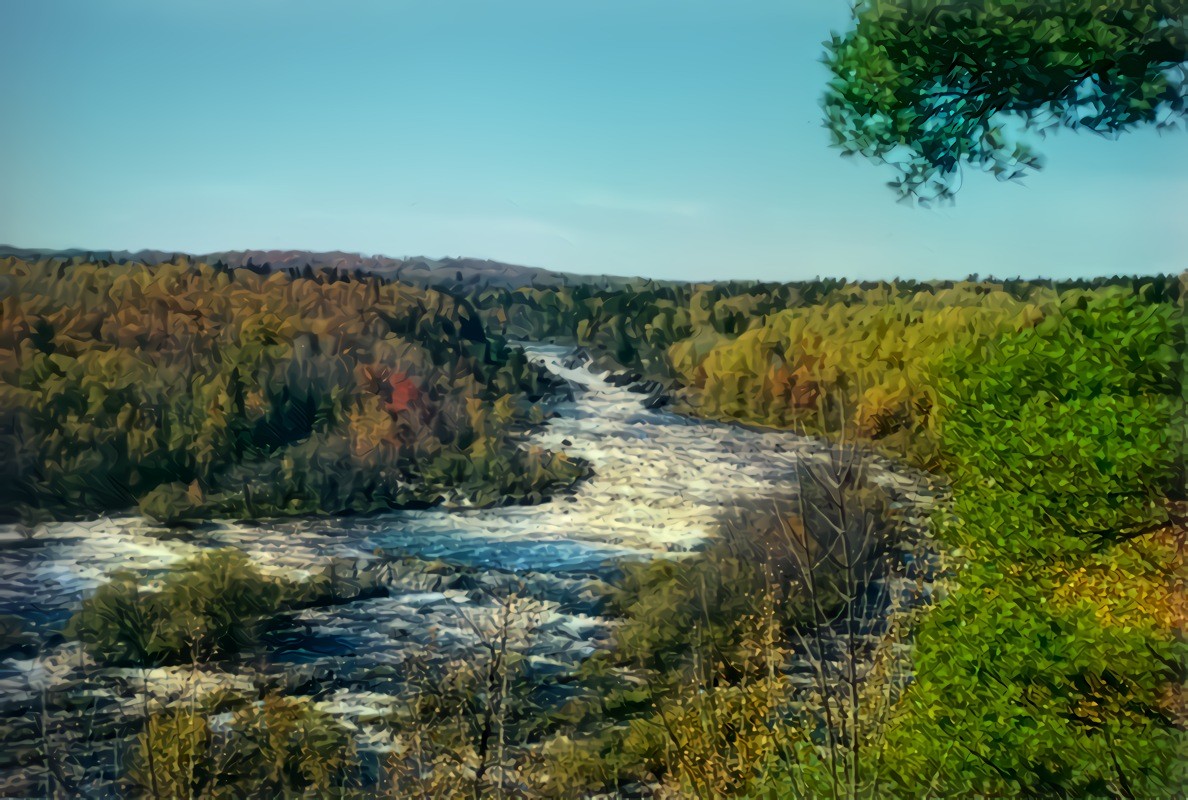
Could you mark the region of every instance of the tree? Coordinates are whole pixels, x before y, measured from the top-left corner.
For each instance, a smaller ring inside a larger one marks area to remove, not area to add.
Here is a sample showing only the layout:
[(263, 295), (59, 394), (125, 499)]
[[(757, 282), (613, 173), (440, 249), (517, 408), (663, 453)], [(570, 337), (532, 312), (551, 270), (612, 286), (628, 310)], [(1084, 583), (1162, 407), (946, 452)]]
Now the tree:
[(858, 154), (896, 168), (900, 176), (890, 184), (905, 200), (951, 199), (960, 186), (963, 165), (990, 172), (1001, 180), (1013, 179), (1042, 166), (1040, 154), (1014, 134), (1028, 130), (1039, 134), (1058, 125), (1113, 136), (1147, 123), (1170, 127), (1184, 121), (1188, 91), (1188, 2), (1181, 0), (863, 0), (855, 7), (853, 30), (828, 42), (825, 61), (834, 74), (822, 102), (834, 144), (846, 155)]

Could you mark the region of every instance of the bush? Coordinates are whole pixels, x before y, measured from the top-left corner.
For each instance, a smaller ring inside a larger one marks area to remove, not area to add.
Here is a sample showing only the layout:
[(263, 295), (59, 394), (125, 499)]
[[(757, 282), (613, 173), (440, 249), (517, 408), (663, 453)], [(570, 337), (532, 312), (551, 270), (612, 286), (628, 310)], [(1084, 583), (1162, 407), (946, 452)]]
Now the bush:
[(176, 798), (211, 797), (217, 798), (311, 796), (325, 797), (339, 795), (357, 773), (355, 746), (349, 731), (331, 716), (314, 708), (308, 701), (271, 695), (260, 702), (248, 703), (232, 714), (229, 722), (216, 729), (195, 709), (172, 709), (150, 716), (138, 739), (127, 778), (140, 793), (150, 796)]
[(138, 737), (126, 777), (146, 796), (174, 798), (195, 798), (203, 795), (216, 770), (210, 757), (212, 735), (208, 721), (191, 707), (154, 714), (145, 720), (145, 727)]
[(166, 574), (155, 589), (142, 587), (136, 574), (120, 571), (86, 600), (67, 625), (67, 634), (82, 641), (92, 655), (107, 664), (150, 666), (229, 656), (254, 643), (262, 620), (282, 610), (297, 591), (293, 583), (264, 574), (237, 550), (223, 550), (196, 556)]
[(196, 484), (188, 486), (178, 482), (174, 482), (161, 485), (150, 491), (139, 500), (140, 512), (168, 526), (183, 526), (199, 520), (206, 516), (204, 512), (204, 499)]
[(354, 766), (355, 750), (351, 734), (331, 716), (316, 709), (308, 701), (270, 696), (258, 704), (251, 704), (235, 714), (230, 727), (230, 750), (236, 756), (225, 777), (259, 794), (276, 796), (291, 792), (307, 792), (324, 793), (347, 782)]

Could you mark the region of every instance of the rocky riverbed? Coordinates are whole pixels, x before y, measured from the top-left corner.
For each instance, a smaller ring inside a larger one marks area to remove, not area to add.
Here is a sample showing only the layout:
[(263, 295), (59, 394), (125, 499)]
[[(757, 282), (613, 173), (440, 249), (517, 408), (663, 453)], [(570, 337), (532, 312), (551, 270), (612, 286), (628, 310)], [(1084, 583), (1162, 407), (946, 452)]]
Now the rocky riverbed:
[[(617, 562), (693, 550), (713, 536), (722, 511), (792, 494), (798, 459), (828, 459), (833, 446), (812, 438), (689, 419), (659, 407), (653, 396), (594, 371), (564, 347), (524, 345), (529, 354), (572, 385), (572, 397), (552, 400), (547, 423), (526, 435), (532, 444), (582, 457), (592, 465), (594, 475), (571, 491), (540, 505), (398, 511), (364, 518), (306, 519), (248, 523), (216, 522), (194, 530), (169, 530), (135, 515), (0, 531), (0, 617), (4, 622), (0, 675), (0, 796), (40, 795), (51, 772), (55, 782), (97, 795), (109, 793), (148, 694), (163, 700), (216, 688), (257, 693), (270, 686), (309, 696), (351, 725), (363, 751), (381, 755), (391, 744), (379, 720), (399, 701), (409, 664), (466, 659), (493, 625), (510, 595), (526, 599), (516, 624), (532, 627), (521, 648), (530, 668), (543, 674), (570, 666), (607, 642), (614, 624), (600, 613)], [(374, 588), (356, 600), (292, 612), (264, 636), (265, 651), (228, 665), (147, 670), (100, 669), (59, 631), (85, 595), (117, 569), (131, 569), (149, 576), (188, 556), (215, 547), (238, 547), (262, 567), (299, 578), (328, 570)], [(907, 524), (920, 528), (934, 494), (926, 477), (871, 455), (868, 473), (905, 513)], [(911, 569), (896, 579), (911, 584)]]

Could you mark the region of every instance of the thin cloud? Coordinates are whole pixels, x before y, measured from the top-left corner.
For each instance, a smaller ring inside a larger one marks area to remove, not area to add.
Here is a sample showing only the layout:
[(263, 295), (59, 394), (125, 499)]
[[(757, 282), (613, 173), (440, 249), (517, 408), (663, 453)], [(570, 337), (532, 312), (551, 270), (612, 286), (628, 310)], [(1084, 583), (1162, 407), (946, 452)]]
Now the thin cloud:
[(580, 196), (574, 200), (575, 204), (581, 207), (621, 213), (690, 218), (702, 217), (708, 213), (709, 208), (707, 204), (694, 200), (657, 198), (622, 195), (604, 192), (592, 192)]

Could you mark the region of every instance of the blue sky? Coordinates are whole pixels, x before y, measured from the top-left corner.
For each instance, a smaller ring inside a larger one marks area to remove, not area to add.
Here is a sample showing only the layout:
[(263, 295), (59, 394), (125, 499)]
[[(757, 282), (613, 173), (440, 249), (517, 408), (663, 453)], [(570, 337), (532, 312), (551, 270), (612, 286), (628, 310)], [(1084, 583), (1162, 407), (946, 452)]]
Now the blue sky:
[(849, 21), (847, 0), (436, 0), (344, 0), (332, 3), (304, 0), (0, 0), (0, 242), (21, 246), (204, 251), (245, 248), (339, 249), (391, 255), (466, 255), (581, 272), (645, 275), (663, 278), (962, 277), (971, 272), (1055, 276), (1178, 271), (1188, 266), (1188, 136), (1142, 131), (1114, 141), (1063, 133), (1046, 141), (1047, 169), (1018, 186), (976, 176), (967, 180), (954, 208), (918, 209), (895, 203), (884, 168), (840, 157), (828, 148), (818, 103), (827, 74), (819, 61), (822, 41)]

